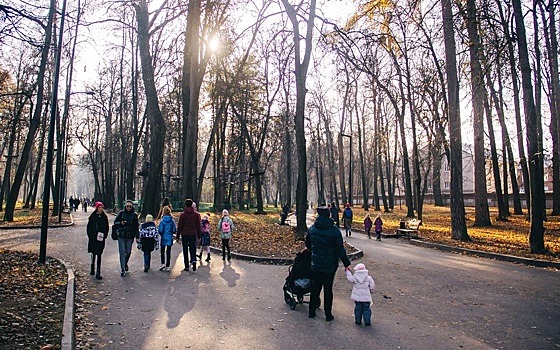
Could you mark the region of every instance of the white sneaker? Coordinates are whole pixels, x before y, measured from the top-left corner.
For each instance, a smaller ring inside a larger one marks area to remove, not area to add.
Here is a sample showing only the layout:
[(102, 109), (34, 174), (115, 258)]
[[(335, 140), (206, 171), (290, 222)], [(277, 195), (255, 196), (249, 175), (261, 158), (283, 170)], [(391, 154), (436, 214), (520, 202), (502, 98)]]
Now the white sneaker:
[(165, 267), (165, 264), (161, 265), (161, 267), (159, 269), (159, 271), (164, 271)]
[(166, 271), (170, 271), (170, 267), (166, 267), (165, 270)]

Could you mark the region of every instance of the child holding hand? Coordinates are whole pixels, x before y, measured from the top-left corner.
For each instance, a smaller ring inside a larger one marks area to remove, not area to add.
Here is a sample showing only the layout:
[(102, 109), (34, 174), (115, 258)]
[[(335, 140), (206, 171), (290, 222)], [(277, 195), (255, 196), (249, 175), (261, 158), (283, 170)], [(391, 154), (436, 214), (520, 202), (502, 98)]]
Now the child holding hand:
[(372, 299), (371, 294), (375, 288), (375, 283), (372, 277), (368, 273), (367, 269), (363, 263), (359, 263), (354, 268), (354, 275), (350, 270), (346, 270), (346, 276), (349, 281), (354, 284), (352, 291), (351, 298), (355, 303), (354, 316), (355, 314), (355, 322), (357, 325), (361, 325), (363, 319), (366, 326), (371, 326), (371, 307)]

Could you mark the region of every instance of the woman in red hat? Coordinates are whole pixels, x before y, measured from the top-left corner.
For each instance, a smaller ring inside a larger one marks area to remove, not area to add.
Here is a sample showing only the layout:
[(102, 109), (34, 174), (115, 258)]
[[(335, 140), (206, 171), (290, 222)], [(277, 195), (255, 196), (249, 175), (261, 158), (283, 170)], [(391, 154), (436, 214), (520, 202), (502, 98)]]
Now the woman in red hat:
[[(107, 238), (109, 230), (109, 225), (108, 218), (104, 210), (104, 206), (102, 202), (95, 202), (95, 211), (89, 216), (87, 225), (88, 247), (88, 253), (91, 253), (91, 264), (90, 275), (95, 275), (95, 279), (101, 280), (102, 278), (100, 271), (101, 267), (101, 258), (105, 245), (105, 239)], [(97, 268), (95, 273), (94, 267), (97, 261)]]

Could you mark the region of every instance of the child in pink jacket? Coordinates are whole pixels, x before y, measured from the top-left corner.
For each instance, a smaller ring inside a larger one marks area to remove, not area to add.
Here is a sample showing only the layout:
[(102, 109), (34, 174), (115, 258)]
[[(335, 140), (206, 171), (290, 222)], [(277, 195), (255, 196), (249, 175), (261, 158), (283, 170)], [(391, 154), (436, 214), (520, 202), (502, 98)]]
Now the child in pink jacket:
[(350, 270), (346, 270), (346, 276), (348, 280), (354, 284), (352, 291), (351, 298), (355, 303), (354, 316), (355, 314), (355, 322), (357, 325), (361, 325), (362, 317), (366, 326), (371, 326), (371, 307), (372, 299), (371, 294), (375, 288), (375, 283), (372, 277), (368, 273), (367, 269), (363, 263), (359, 263), (354, 268), (354, 272), (353, 276)]

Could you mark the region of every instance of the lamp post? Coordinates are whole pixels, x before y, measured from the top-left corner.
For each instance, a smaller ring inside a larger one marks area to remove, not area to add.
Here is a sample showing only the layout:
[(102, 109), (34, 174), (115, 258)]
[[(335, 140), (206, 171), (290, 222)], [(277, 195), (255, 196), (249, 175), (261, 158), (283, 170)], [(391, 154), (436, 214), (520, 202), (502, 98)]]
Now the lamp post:
[(46, 261), (46, 250), (49, 212), (50, 192), (50, 187), (52, 178), (53, 156), (54, 132), (57, 113), (58, 88), (59, 82), (61, 54), (64, 30), (64, 25), (66, 13), (66, 0), (63, 0), (59, 32), (59, 42), (56, 53), (55, 68), (53, 80), (53, 86), (51, 102), (51, 110), (49, 124), (49, 129), (47, 147), (45, 169), (42, 210), (41, 230), (39, 256), (39, 263), (43, 265)]
[(352, 182), (353, 176), (352, 147), (352, 136), (350, 135), (344, 134), (340, 134), (341, 137), (345, 137), (349, 138), (349, 150), (350, 148), (349, 155), (349, 178), (348, 182), (349, 184), (348, 203), (352, 204), (353, 199), (352, 192), (353, 180)]

